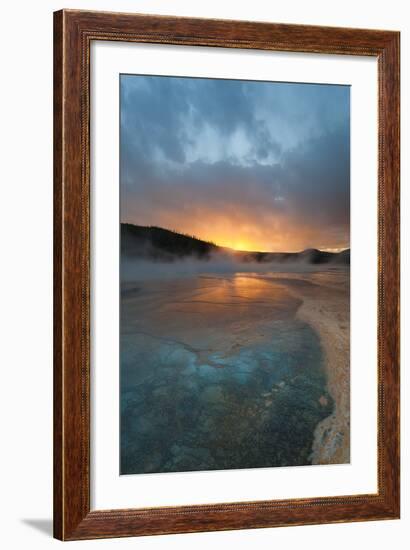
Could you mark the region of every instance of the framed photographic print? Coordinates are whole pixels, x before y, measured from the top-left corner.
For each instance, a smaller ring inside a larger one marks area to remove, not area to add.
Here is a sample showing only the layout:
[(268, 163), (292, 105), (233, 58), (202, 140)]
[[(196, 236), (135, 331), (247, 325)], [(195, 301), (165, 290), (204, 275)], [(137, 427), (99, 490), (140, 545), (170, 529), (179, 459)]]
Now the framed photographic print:
[(54, 537), (69, 540), (399, 518), (399, 32), (65, 10), (54, 13), (54, 274)]

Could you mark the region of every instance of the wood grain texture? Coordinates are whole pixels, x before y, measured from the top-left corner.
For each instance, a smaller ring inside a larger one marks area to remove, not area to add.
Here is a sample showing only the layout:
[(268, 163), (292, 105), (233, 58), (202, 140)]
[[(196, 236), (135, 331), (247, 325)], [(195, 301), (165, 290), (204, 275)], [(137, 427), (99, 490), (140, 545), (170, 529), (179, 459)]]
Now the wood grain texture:
[[(400, 501), (399, 450), (399, 32), (184, 18), (63, 10), (54, 14), (54, 353), (54, 536), (62, 540), (67, 540), (306, 524), (398, 518)], [(102, 40), (172, 44), (375, 56), (378, 60), (379, 88), (379, 213), (378, 354), (378, 494), (271, 501), (146, 509), (90, 511), (89, 479), (90, 451), (89, 377), (90, 373), (89, 321), (90, 315), (89, 284), (89, 193), (89, 94), (90, 42)]]
[(54, 451), (53, 461), (54, 477), (53, 505), (54, 527), (54, 537), (63, 538), (63, 506), (62, 499), (64, 493), (62, 483), (63, 474), (62, 461), (63, 450), (62, 421), (63, 404), (62, 399), (62, 375), (63, 371), (62, 350), (63, 325), (62, 320), (62, 251), (63, 244), (62, 205), (62, 171), (63, 165), (62, 146), (63, 142), (62, 135), (62, 106), (63, 102), (62, 91), (62, 12), (54, 16), (54, 62), (53, 71), (54, 93), (54, 211), (53, 229), (54, 249), (54, 285), (53, 292), (54, 296), (53, 303), (54, 316), (53, 337), (54, 368), (53, 379), (54, 407), (53, 429), (54, 439), (53, 443)]

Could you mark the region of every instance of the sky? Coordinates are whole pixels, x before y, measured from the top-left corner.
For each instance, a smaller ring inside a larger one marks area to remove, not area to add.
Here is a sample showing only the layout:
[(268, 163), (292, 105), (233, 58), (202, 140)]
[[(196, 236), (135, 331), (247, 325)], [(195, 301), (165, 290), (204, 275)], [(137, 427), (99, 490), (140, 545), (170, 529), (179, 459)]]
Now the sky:
[(152, 225), (174, 230), (240, 250), (275, 251), (298, 251), (310, 248), (337, 250), (349, 247), (350, 185), (350, 90), (347, 86), (129, 75), (120, 75), (120, 185), (121, 221), (141, 225)]

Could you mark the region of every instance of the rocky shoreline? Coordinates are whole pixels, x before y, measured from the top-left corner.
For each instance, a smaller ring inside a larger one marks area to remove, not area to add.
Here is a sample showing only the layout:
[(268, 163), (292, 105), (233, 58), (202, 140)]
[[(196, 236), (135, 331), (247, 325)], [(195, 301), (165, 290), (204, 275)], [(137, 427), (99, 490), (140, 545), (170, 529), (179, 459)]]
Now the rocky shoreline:
[(325, 358), (325, 366), (327, 377), (327, 389), (334, 402), (334, 409), (332, 414), (318, 424), (315, 431), (312, 452), (312, 464), (341, 464), (350, 462), (350, 316), (349, 307), (345, 307), (349, 299), (349, 283), (342, 280), (337, 288), (333, 287), (326, 292), (326, 286), (313, 284), (303, 285), (290, 285), (291, 291), (303, 301), (297, 312), (297, 317), (307, 323), (315, 329), (320, 338)]

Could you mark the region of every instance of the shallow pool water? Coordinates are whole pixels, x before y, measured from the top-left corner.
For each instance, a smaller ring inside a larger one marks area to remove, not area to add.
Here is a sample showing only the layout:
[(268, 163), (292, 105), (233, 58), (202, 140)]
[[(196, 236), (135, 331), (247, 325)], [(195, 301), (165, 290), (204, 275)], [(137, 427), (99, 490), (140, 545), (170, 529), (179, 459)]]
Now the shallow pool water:
[(121, 474), (303, 465), (309, 464), (314, 430), (317, 424), (332, 412), (333, 404), (327, 392), (322, 353), (319, 338), (312, 328), (294, 317), (300, 303), (281, 283), (253, 274), (236, 274), (227, 276), (198, 276), (184, 279), (131, 283), (123, 286), (121, 300)]

